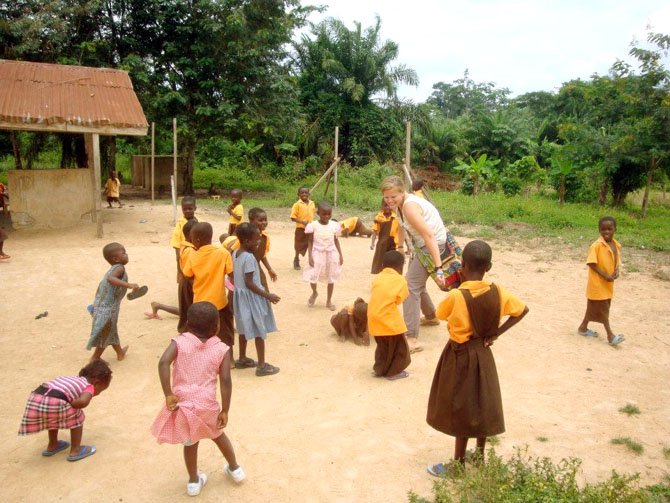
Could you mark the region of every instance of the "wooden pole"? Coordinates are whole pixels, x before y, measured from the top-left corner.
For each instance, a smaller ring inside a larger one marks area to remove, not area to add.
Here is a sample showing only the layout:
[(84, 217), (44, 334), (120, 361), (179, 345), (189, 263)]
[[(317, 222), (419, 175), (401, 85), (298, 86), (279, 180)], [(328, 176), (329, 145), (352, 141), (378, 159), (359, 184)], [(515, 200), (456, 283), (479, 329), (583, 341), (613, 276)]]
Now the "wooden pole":
[[(173, 117), (173, 165), (174, 187), (174, 191), (177, 195), (177, 119)], [(176, 224), (176, 219), (175, 222)]]
[[(334, 171), (334, 207), (337, 207), (338, 185), (338, 168), (336, 164)], [(339, 159), (339, 128), (337, 125), (335, 128), (335, 143), (334, 147), (335, 153), (335, 159)]]
[(171, 195), (173, 211), (173, 222), (176, 226), (177, 218), (177, 206), (176, 201), (177, 197), (176, 188), (176, 180), (174, 176), (175, 175), (171, 175)]
[(152, 205), (155, 201), (155, 184), (154, 186), (155, 180), (155, 122), (152, 122), (151, 125), (151, 195)]
[[(405, 164), (407, 173), (409, 173), (411, 169), (410, 156), (411, 158), (411, 121), (407, 121), (406, 124), (405, 160)], [(411, 187), (412, 180), (408, 174), (408, 181)]]
[(340, 161), (340, 158), (337, 158), (326, 171), (322, 176), (315, 184), (312, 188), (311, 191), (312, 192), (321, 184), (326, 177), (328, 177)]
[(92, 205), (92, 219), (96, 224), (96, 237), (103, 238), (103, 226), (101, 210), (101, 197), (100, 193), (101, 183), (101, 173), (100, 150), (99, 134), (91, 133), (86, 133), (85, 140), (89, 168), (91, 171), (91, 177), (93, 198)]

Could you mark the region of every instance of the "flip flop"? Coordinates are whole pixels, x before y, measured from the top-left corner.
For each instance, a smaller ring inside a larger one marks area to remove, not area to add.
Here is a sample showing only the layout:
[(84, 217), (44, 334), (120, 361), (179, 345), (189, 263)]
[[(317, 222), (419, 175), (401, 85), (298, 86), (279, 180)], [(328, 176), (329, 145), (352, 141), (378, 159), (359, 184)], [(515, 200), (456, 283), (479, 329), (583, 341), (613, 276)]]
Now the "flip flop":
[(146, 285), (142, 286), (136, 290), (134, 290), (127, 294), (127, 296), (126, 296), (128, 300), (133, 300), (143, 296), (148, 292), (148, 288)]
[(70, 446), (69, 442), (63, 440), (59, 440), (57, 443), (57, 447), (55, 449), (51, 450), (46, 449), (42, 452), (42, 456), (46, 457), (50, 457), (64, 450)]
[(583, 336), (598, 337), (598, 333), (597, 332), (590, 329), (587, 329), (587, 330), (583, 332), (579, 331), (578, 332), (577, 331), (578, 335)]
[(415, 347), (410, 349), (409, 353), (412, 354), (421, 352), (424, 350), (423, 346), (417, 346)]
[(145, 313), (143, 314), (149, 319), (151, 319), (162, 320), (162, 316), (161, 318), (157, 313), (153, 313), (152, 311), (143, 312)]
[(256, 376), (266, 376), (273, 375), (279, 372), (280, 369), (267, 363), (262, 367), (257, 367), (256, 370)]
[(409, 377), (409, 373), (403, 370), (399, 373), (395, 375), (391, 376), (387, 376), (386, 379), (390, 381), (393, 381)]
[(621, 334), (614, 336), (611, 341), (607, 342), (612, 346), (617, 346), (622, 342), (625, 340), (624, 336)]
[(80, 450), (77, 455), (69, 455), (66, 459), (71, 462), (77, 461), (83, 459), (92, 455), (96, 452), (96, 447), (92, 446), (82, 445)]
[(244, 358), (246, 359), (239, 359), (235, 361), (235, 368), (239, 369), (252, 368), (256, 367), (256, 363), (253, 359), (249, 358)]
[(4, 254), (0, 254), (0, 260), (6, 260), (12, 258), (8, 255)]
[(87, 313), (88, 312), (92, 317), (94, 313), (94, 305), (92, 304), (90, 304), (86, 306)]
[(442, 462), (437, 464), (428, 466), (426, 470), (430, 474), (435, 477), (440, 477), (445, 476), (447, 471), (445, 466)]

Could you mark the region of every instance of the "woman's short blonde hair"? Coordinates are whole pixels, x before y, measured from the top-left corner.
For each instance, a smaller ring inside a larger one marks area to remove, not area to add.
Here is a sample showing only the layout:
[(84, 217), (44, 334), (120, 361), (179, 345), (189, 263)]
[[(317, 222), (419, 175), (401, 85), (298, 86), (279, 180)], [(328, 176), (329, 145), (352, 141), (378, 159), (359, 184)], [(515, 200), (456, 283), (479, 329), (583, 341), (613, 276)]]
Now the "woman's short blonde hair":
[(383, 180), (380, 187), (382, 192), (392, 189), (396, 189), (400, 192), (405, 192), (405, 186), (402, 178), (398, 176), (393, 175), (385, 178)]

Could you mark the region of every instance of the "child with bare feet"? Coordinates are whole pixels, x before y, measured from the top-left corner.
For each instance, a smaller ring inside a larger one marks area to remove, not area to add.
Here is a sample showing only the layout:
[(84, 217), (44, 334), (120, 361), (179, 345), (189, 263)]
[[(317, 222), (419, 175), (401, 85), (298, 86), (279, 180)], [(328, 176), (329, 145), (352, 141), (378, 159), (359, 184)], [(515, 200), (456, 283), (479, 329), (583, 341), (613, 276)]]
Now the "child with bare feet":
[(606, 332), (608, 343), (612, 346), (617, 346), (626, 339), (622, 334), (617, 335), (611, 330), (609, 320), (610, 307), (614, 289), (614, 282), (619, 276), (621, 245), (613, 236), (616, 231), (616, 220), (612, 217), (606, 216), (599, 219), (599, 226), (600, 238), (590, 246), (586, 262), (589, 267), (587, 289), (587, 306), (585, 315), (578, 329), (578, 334), (584, 336), (598, 337), (598, 333), (588, 328), (588, 323), (592, 321), (603, 324)]
[(3, 250), (4, 242), (7, 239), (8, 235), (6, 231), (4, 229), (0, 228), (0, 260), (6, 260), (12, 257), (8, 256), (10, 255), (5, 254)]
[[(196, 302), (188, 308), (188, 331), (173, 338), (161, 357), (158, 366), (159, 376), (166, 402), (150, 429), (159, 443), (182, 444), (185, 463), (188, 472), (187, 495), (197, 497), (208, 480), (206, 474), (198, 471), (198, 448), (200, 440), (209, 438), (213, 440), (228, 463), (224, 468), (225, 473), (238, 483), (245, 479), (244, 469), (237, 463), (233, 447), (227, 435), (222, 431), (227, 425), (232, 389), (230, 348), (217, 337), (219, 330), (219, 314), (215, 305), (208, 302)], [(216, 399), (216, 379), (218, 375), (220, 386), (221, 408)], [(170, 366), (173, 374), (170, 378)]]
[(337, 313), (331, 317), (330, 322), (337, 334), (340, 341), (345, 342), (349, 337), (357, 345), (362, 345), (369, 346), (370, 342), (370, 337), (367, 328), (367, 314), (368, 304), (361, 298), (357, 298), (352, 304), (348, 304)]
[(384, 377), (392, 381), (410, 376), (405, 370), (411, 362), (409, 347), (405, 335), (407, 328), (398, 307), (408, 297), (409, 293), (406, 279), (402, 275), (404, 260), (404, 255), (397, 251), (393, 250), (385, 253), (383, 257), (383, 270), (372, 280), (371, 294), (367, 313), (369, 334), (374, 337), (376, 343), (375, 358), (373, 372), (376, 377)]
[[(484, 276), (492, 267), (492, 249), (485, 241), (475, 240), (467, 244), (462, 253), (461, 286), (450, 292), (437, 308), (437, 317), (448, 322), (449, 340), (443, 351), (436, 368), (429, 397), (427, 416), (427, 423), (435, 429), (455, 438), (454, 462), (430, 465), (426, 470), (433, 476), (456, 474), (463, 469), (466, 457), (466, 449), (469, 438), (476, 438), (476, 459), (483, 461), (487, 437), (503, 433), (505, 429), (499, 381), (493, 354), (490, 347), (497, 338), (519, 322), (528, 312), (528, 307), (516, 296), (504, 288), (484, 280)], [(502, 317), (508, 318), (500, 325)]]
[[(157, 312), (160, 310), (179, 316), (178, 326), (177, 329), (180, 334), (186, 330), (187, 315), (186, 314), (188, 309), (193, 302), (193, 283), (192, 279), (180, 274), (178, 284), (178, 298), (179, 306), (177, 307), (153, 301), (151, 303), (151, 311), (145, 312), (145, 316), (150, 319), (161, 319)], [(194, 250), (194, 246), (191, 241), (190, 234), (192, 228), (197, 222), (194, 218), (187, 221), (184, 225), (182, 231), (184, 239), (181, 244), (178, 266), (179, 272), (183, 268), (190, 252)]]
[(112, 202), (116, 202), (119, 208), (123, 207), (120, 201), (120, 190), (121, 182), (117, 176), (116, 171), (112, 170), (109, 178), (106, 182), (104, 188), (109, 209), (112, 208)]
[[(81, 369), (78, 376), (66, 376), (58, 377), (39, 386), (29, 396), (19, 430), (19, 435), (28, 435), (48, 429), (48, 444), (46, 449), (42, 451), (42, 456), (50, 457), (69, 448), (68, 461), (76, 461), (92, 455), (96, 452), (96, 446), (81, 445), (85, 415), (83, 409), (88, 406), (92, 399), (107, 389), (111, 381), (112, 373), (107, 363), (102, 360), (95, 360)], [(58, 429), (70, 429), (70, 443), (58, 439)]]
[(129, 257), (123, 245), (115, 242), (106, 245), (103, 249), (103, 256), (112, 267), (106, 273), (98, 286), (92, 312), (93, 320), (90, 338), (87, 345), (88, 350), (95, 348), (91, 361), (99, 359), (107, 346), (111, 345), (115, 351), (119, 362), (125, 358), (128, 346), (121, 347), (117, 326), (121, 302), (127, 289), (136, 290), (140, 288), (137, 284), (127, 282), (128, 277), (124, 266), (129, 262)]
[(239, 189), (233, 189), (230, 194), (231, 200), (231, 204), (227, 207), (227, 211), (230, 216), (229, 220), (228, 233), (230, 235), (234, 235), (236, 227), (243, 221), (244, 209), (241, 203), (242, 195), (242, 191)]
[(305, 233), (305, 227), (314, 220), (314, 215), (316, 210), (314, 202), (310, 198), (310, 189), (307, 187), (300, 187), (298, 190), (298, 201), (293, 204), (290, 218), (296, 225), (294, 237), (294, 245), (295, 253), (293, 265), (295, 270), (301, 270), (299, 259), (300, 255), (304, 256), (308, 248), (308, 242)]
[(326, 306), (332, 311), (336, 311), (336, 306), (331, 302), (335, 283), (340, 275), (343, 258), (338, 237), (340, 233), (340, 225), (336, 222), (331, 220), (332, 212), (332, 206), (323, 200), (317, 207), (317, 219), (306, 226), (305, 231), (308, 242), (308, 250), (309, 268), (303, 272), (303, 279), (311, 284), (312, 293), (307, 303), (310, 307), (314, 306), (318, 294), (317, 289), (317, 281), (321, 279), (327, 282), (327, 299)]
[(271, 304), (279, 302), (280, 297), (267, 291), (262, 285), (260, 279), (260, 266), (254, 254), (259, 245), (260, 237), (258, 228), (250, 223), (244, 223), (237, 227), (237, 236), (241, 247), (233, 253), (234, 263), (234, 281), (235, 285), (234, 306), (235, 321), (239, 335), (239, 358), (236, 362), (236, 368), (243, 369), (255, 366), (255, 362), (246, 355), (247, 342), (253, 339), (255, 344), (258, 360), (256, 371), (256, 376), (266, 376), (278, 373), (279, 368), (265, 362), (265, 340), (269, 332), (273, 332), (277, 330)]

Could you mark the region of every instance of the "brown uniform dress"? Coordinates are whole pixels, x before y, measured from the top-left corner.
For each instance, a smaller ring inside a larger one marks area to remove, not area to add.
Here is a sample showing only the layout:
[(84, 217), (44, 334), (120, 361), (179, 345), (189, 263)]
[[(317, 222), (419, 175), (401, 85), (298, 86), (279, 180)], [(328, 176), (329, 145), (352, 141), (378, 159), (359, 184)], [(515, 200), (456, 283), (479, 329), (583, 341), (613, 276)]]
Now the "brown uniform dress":
[(501, 395), (496, 367), (491, 349), (483, 345), (484, 338), (496, 336), (500, 320), (500, 300), (497, 287), (492, 283), (489, 291), (474, 299), (467, 289), (461, 290), (466, 303), (474, 334), (467, 342), (460, 344), (450, 339), (441, 356), (436, 369), (429, 397), (427, 417), (428, 424), (437, 430), (454, 437), (469, 438), (480, 438), (499, 434), (505, 432)]
[(396, 249), (395, 239), (390, 234), (393, 223), (393, 220), (382, 222), (378, 222), (379, 228), (378, 236), (371, 268), (371, 274), (378, 274), (383, 268), (383, 258), (385, 253)]

